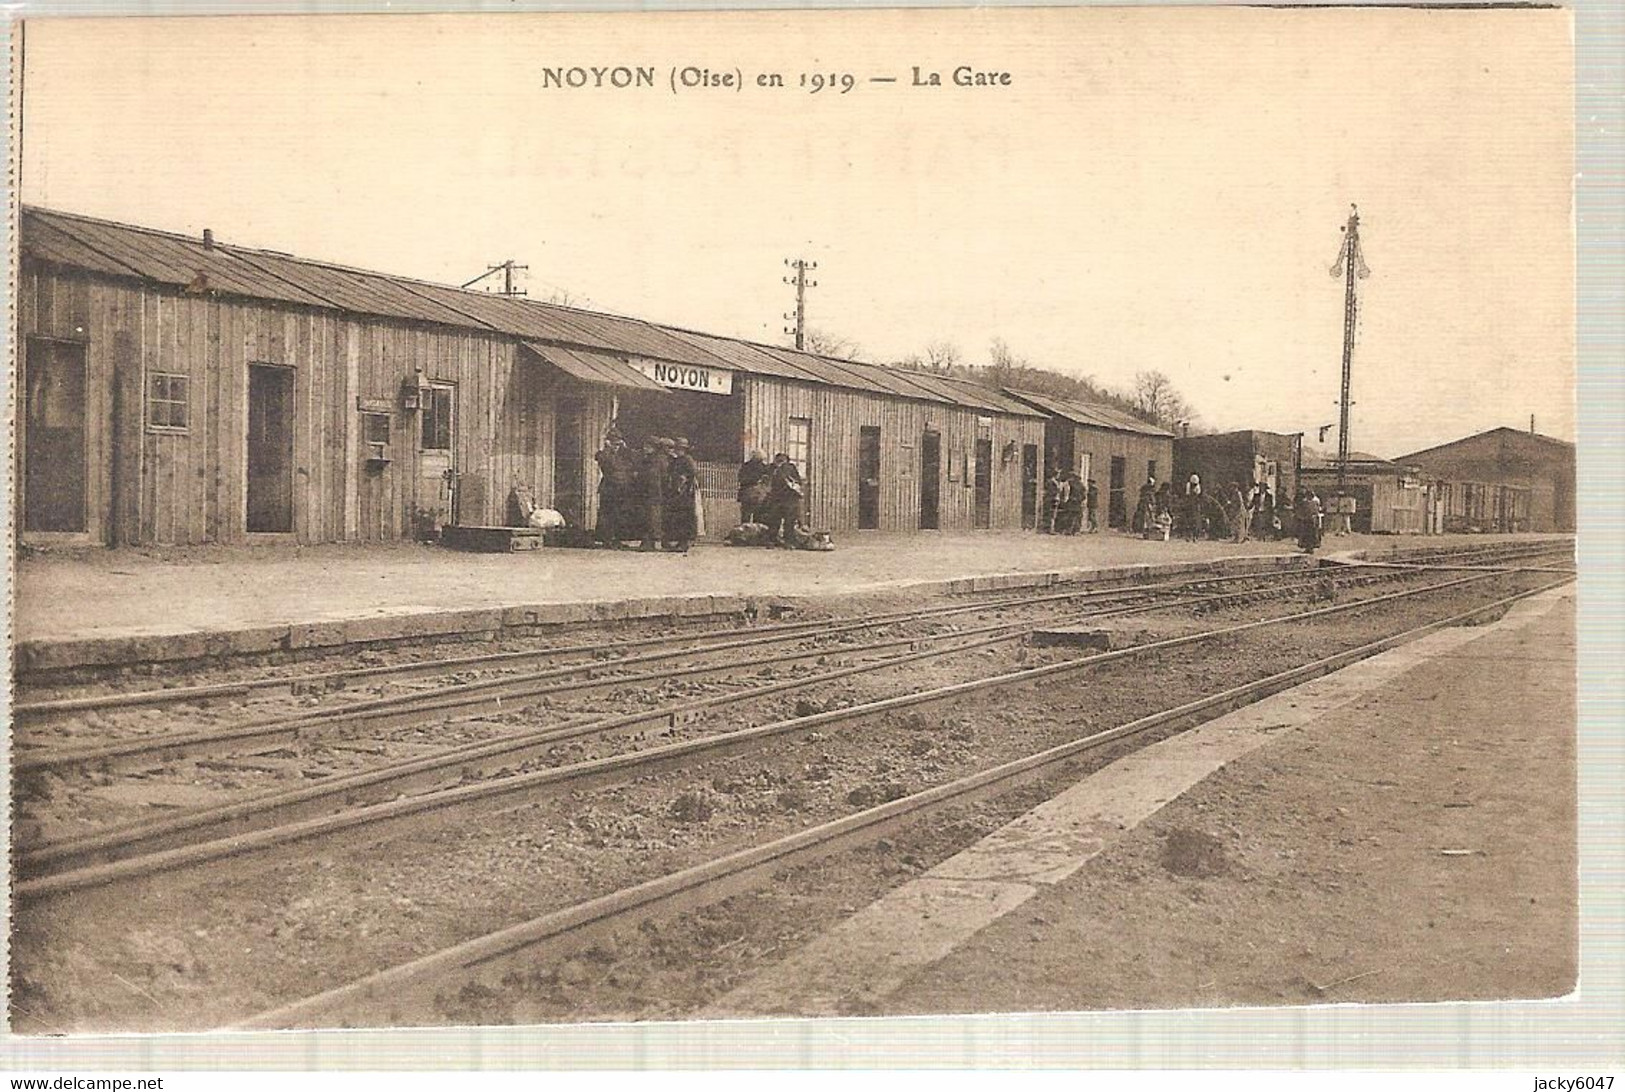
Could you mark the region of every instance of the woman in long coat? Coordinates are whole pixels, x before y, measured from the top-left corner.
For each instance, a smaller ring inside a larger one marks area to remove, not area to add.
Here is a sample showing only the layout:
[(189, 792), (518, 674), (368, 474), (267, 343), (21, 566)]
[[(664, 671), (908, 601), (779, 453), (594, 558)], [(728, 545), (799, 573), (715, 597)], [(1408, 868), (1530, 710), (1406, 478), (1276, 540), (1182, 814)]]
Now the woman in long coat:
[(679, 437), (674, 441), (667, 474), (664, 536), (667, 548), (686, 553), (697, 535), (695, 500), (698, 487), (698, 467), (689, 452), (689, 444), (686, 438)]

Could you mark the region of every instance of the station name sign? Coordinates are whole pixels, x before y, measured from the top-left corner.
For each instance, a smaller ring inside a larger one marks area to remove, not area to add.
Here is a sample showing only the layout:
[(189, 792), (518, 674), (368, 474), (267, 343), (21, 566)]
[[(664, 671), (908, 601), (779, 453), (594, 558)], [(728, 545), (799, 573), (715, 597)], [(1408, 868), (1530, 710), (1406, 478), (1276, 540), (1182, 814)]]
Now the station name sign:
[(647, 360), (640, 360), (637, 365), (647, 377), (664, 387), (717, 395), (731, 395), (733, 391), (733, 374), (731, 370)]

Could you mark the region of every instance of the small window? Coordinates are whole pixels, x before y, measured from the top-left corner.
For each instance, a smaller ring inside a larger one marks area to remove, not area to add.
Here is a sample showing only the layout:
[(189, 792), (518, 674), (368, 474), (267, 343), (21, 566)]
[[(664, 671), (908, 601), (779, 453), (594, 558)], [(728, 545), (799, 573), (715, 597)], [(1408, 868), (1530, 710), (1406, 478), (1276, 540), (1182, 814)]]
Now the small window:
[(1157, 475), (1157, 460), (1148, 460), (1147, 465), (1147, 479), (1155, 479)]
[(188, 427), (188, 376), (169, 373), (153, 373), (149, 375), (148, 392), (148, 427), (155, 430), (185, 432)]
[(785, 452), (797, 466), (805, 480), (811, 478), (810, 451), (812, 422), (810, 418), (790, 417)]
[(391, 420), (389, 413), (365, 412), (362, 414), (363, 424), (363, 435), (365, 443), (386, 445), (390, 442)]
[(453, 387), (448, 386), (431, 386), (424, 391), (421, 412), (421, 449), (427, 451), (450, 451), (452, 444)]

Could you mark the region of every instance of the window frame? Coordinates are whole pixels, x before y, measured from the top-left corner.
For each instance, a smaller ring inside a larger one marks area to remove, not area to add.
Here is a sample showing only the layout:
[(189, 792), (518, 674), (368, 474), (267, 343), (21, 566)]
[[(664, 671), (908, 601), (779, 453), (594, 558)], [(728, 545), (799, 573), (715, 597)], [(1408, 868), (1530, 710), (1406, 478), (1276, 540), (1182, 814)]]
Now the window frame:
[[(789, 416), (786, 434), (785, 452), (801, 473), (804, 485), (811, 482), (812, 428), (813, 418), (804, 416)], [(798, 430), (803, 434), (798, 437)]]
[[(418, 450), (422, 453), (443, 453), (449, 456), (454, 450), (456, 438), (455, 432), (457, 411), (456, 406), (456, 384), (432, 380), (424, 389), (423, 403), (420, 407), (417, 434)], [(424, 436), (432, 420), (439, 425), (439, 414), (433, 408), (440, 397), (444, 398), (446, 409), (444, 424), (445, 446), (432, 446), (426, 441), (431, 438)]]
[[(146, 432), (164, 434), (188, 434), (190, 422), (190, 374), (180, 372), (150, 371), (146, 373), (144, 395), (144, 419)], [(169, 420), (157, 421), (154, 412), (156, 406), (168, 407)], [(155, 383), (165, 383), (164, 392), (168, 397), (158, 398)], [(173, 420), (173, 414), (176, 407), (180, 408), (183, 420), (177, 425)], [(177, 381), (181, 384), (180, 397), (176, 398), (173, 384)]]

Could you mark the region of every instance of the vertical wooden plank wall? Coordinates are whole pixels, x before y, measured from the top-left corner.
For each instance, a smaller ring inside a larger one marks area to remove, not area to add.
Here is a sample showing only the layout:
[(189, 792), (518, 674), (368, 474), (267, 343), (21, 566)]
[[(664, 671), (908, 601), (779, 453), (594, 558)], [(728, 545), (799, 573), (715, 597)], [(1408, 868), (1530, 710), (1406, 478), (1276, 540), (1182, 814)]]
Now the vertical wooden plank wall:
[[(273, 304), (220, 298), (27, 264), (20, 285), (19, 332), (85, 340), (87, 347), (88, 506), (91, 540), (171, 544), (246, 541), (246, 384), (251, 363), (281, 366), (294, 370), (294, 536), (299, 542), (392, 541), (412, 535), (414, 507), (429, 500), (417, 469), (420, 420), (402, 407), (401, 389), (421, 365), (425, 378), (456, 385), (456, 466), (482, 483), (483, 502), (463, 518), (500, 524), (512, 486), (525, 483), (545, 503), (552, 497), (556, 402), (565, 397), (582, 399), (582, 470), (589, 520), (595, 518), (597, 473), (592, 459), (611, 414), (612, 391), (560, 377), (503, 336)], [(859, 428), (880, 428), (881, 529), (899, 531), (918, 527), (920, 436), (930, 429), (941, 435), (940, 514), (943, 529), (971, 529), (974, 521), (974, 455), (979, 416), (992, 417), (992, 527), (1021, 528), (1022, 444), (1044, 445), (1044, 421), (784, 380), (740, 375), (744, 442), (772, 454), (785, 449), (790, 417), (812, 420), (809, 516), (815, 526), (847, 530), (857, 523)], [(146, 376), (156, 370), (189, 376), (188, 430), (182, 434), (146, 429)], [(358, 399), (390, 407), (389, 465), (368, 471)], [(1150, 441), (1162, 475), (1172, 459), (1166, 441)], [(1094, 475), (1105, 489), (1107, 449), (1100, 450)], [(1143, 470), (1143, 450), (1128, 466), (1130, 488)], [(1013, 441), (1017, 456), (1006, 463), (1001, 453)], [(113, 419), (116, 386), (121, 420)], [(111, 512), (116, 493), (124, 510)]]
[[(802, 468), (808, 479), (808, 519), (814, 527), (841, 530), (856, 528), (858, 508), (857, 471), (859, 432), (864, 425), (880, 428), (880, 530), (917, 530), (920, 498), (919, 447), (922, 434), (929, 429), (941, 434), (942, 464), (940, 469), (941, 525), (943, 529), (971, 529), (974, 518), (974, 490), (957, 470), (950, 481), (949, 462), (969, 460), (973, 477), (978, 412), (952, 406), (877, 397), (845, 389), (752, 376), (745, 380), (744, 430), (751, 444), (771, 456), (786, 449), (791, 417), (811, 419), (811, 468)], [(994, 419), (990, 431), (993, 444), (991, 524), (994, 529), (1021, 529), (1021, 444), (1043, 444), (1043, 419), (986, 414)], [(1017, 446), (1017, 457), (1006, 464), (1000, 456), (1005, 445), (1013, 440)]]
[[(518, 481), (545, 488), (551, 484), (548, 406), (533, 369), (522, 364), (516, 344), (501, 337), (386, 320), (362, 319), (295, 307), (215, 298), (26, 263), (19, 281), (18, 342), (34, 334), (86, 343), (87, 391), (87, 526), (91, 541), (187, 545), (245, 542), (247, 377), (250, 364), (285, 366), (294, 372), (294, 536), (300, 543), (396, 540), (412, 533), (419, 418), (401, 408), (401, 387), (420, 363), (427, 377), (452, 382), (457, 388), (456, 462), (461, 472), (483, 478), (485, 499), (473, 517), (488, 523), (502, 520), (510, 487)], [(156, 371), (188, 376), (188, 427), (184, 433), (147, 429), (147, 377)], [(378, 472), (365, 470), (358, 398), (386, 403), (391, 409), (390, 464)], [(593, 413), (607, 421), (607, 395)], [(18, 447), (19, 491), (24, 452)]]

